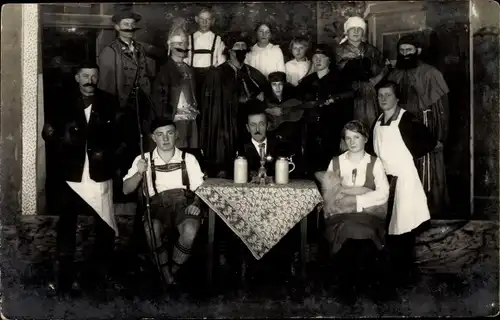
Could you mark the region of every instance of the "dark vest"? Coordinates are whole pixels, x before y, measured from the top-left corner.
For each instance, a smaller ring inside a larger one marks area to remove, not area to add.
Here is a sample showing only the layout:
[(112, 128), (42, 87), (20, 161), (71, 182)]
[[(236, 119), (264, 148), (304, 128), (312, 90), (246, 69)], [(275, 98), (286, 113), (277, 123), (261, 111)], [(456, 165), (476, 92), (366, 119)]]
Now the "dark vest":
[[(375, 156), (371, 155), (370, 156), (370, 161), (367, 165), (365, 182), (363, 186), (372, 190), (376, 189), (374, 178), (373, 171), (374, 164), (377, 158)], [(338, 170), (338, 172), (340, 172), (340, 168), (339, 161), (338, 157), (334, 157), (332, 160), (333, 171)]]

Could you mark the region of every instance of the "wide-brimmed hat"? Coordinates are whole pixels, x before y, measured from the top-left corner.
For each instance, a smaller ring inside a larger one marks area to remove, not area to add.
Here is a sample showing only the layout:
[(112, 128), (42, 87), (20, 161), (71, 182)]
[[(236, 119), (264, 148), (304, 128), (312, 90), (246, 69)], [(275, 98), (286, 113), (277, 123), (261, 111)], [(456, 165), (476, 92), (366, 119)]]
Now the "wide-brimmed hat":
[(251, 40), (247, 33), (245, 32), (235, 31), (227, 34), (225, 38), (224, 43), (226, 44), (226, 48), (229, 50), (233, 48), (234, 44), (239, 43), (237, 42), (242, 42), (246, 44), (248, 50), (250, 49), (251, 45)]
[(114, 14), (112, 17), (112, 21), (117, 24), (122, 20), (125, 19), (133, 19), (137, 22), (139, 22), (140, 21), (142, 17), (138, 14), (133, 12), (130, 10), (122, 10)]

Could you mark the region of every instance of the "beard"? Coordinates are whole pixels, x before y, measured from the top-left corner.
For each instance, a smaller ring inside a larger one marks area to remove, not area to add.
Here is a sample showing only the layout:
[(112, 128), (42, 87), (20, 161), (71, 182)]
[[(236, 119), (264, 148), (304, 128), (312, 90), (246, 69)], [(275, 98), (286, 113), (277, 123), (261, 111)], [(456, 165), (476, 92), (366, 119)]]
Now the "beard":
[(417, 67), (419, 62), (419, 58), (417, 54), (416, 53), (407, 55), (405, 56), (399, 53), (398, 54), (397, 60), (395, 68), (398, 69), (412, 69)]

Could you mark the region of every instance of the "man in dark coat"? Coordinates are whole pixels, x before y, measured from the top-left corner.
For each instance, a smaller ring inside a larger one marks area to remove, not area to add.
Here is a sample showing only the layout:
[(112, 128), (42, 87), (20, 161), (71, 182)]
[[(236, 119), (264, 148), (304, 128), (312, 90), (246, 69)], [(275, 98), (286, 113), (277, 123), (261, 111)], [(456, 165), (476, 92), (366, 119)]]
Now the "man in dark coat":
[(265, 77), (256, 69), (244, 63), (245, 58), (249, 48), (249, 39), (241, 33), (231, 33), (224, 42), (228, 45), (225, 50), (229, 60), (216, 68), (209, 71), (202, 90), (202, 94), (204, 98), (201, 102), (201, 110), (202, 122), (200, 140), (208, 165), (214, 171), (207, 174), (212, 175), (224, 176), (228, 173), (224, 169), (225, 165), (235, 158), (237, 145), (241, 144), (246, 122), (246, 114), (242, 107), (245, 102), (255, 98), (263, 101), (265, 92), (269, 92), (270, 87)]
[[(139, 29), (135, 26), (141, 19), (141, 15), (125, 10), (116, 14), (112, 17), (118, 36), (111, 44), (105, 47), (98, 57), (98, 62), (100, 69), (100, 80), (98, 84), (98, 88), (111, 94), (118, 98), (120, 108), (118, 113), (119, 123), (127, 134), (122, 138), (127, 144), (127, 152), (120, 161), (118, 168), (122, 176), (126, 173), (136, 155), (140, 153), (139, 142), (139, 129), (136, 104), (138, 103), (142, 129), (143, 133), (149, 132), (147, 128), (150, 103), (151, 79), (154, 73), (153, 68), (147, 61), (144, 46), (140, 43), (134, 40), (135, 32)], [(120, 202), (129, 202), (135, 200), (135, 194), (125, 197), (121, 191), (122, 180), (120, 179), (115, 186), (115, 201)], [(147, 133), (142, 136), (147, 137)]]
[(153, 84), (152, 97), (154, 104), (153, 112), (151, 113), (150, 118), (157, 116), (167, 117), (173, 120), (176, 124), (178, 137), (175, 145), (179, 148), (197, 149), (199, 147), (198, 138), (198, 129), (196, 120), (199, 116), (198, 105), (196, 98), (195, 79), (193, 68), (188, 65), (183, 61), (187, 54), (188, 37), (182, 27), (172, 29), (167, 40), (169, 51), (169, 57), (165, 65), (162, 66)]
[(441, 72), (436, 68), (421, 61), (420, 57), (422, 46), (416, 37), (411, 34), (398, 40), (398, 58), (395, 69), (388, 75), (388, 79), (397, 83), (401, 94), (401, 106), (410, 112), (426, 125), (438, 141), (438, 147), (422, 159), (418, 159), (418, 169), (428, 198), (431, 214), (438, 214), (446, 209), (449, 203), (443, 151), (447, 138), (449, 125), (448, 88)]
[(115, 115), (118, 108), (115, 97), (96, 88), (99, 76), (98, 65), (87, 61), (76, 70), (75, 78), (79, 85), (79, 91), (70, 92), (62, 98), (60, 111), (47, 119), (42, 134), (43, 138), (50, 147), (58, 152), (57, 163), (58, 170), (59, 204), (55, 210), (59, 217), (57, 224), (57, 275), (56, 288), (59, 293), (67, 293), (78, 287), (74, 265), (74, 257), (78, 214), (94, 216), (96, 239), (91, 275), (96, 284), (104, 283), (104, 277), (111, 260), (115, 236), (118, 232), (114, 215), (112, 193), (113, 188), (112, 179), (115, 172), (116, 160), (121, 157), (120, 151), (125, 147), (119, 143), (120, 132), (116, 128)]

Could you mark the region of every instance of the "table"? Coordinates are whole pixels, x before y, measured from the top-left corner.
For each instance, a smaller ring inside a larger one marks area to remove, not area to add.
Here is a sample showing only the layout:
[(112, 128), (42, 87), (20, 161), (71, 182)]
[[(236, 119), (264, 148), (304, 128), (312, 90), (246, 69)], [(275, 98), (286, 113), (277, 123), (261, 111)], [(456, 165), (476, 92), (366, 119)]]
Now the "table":
[(243, 242), (257, 260), (261, 259), (269, 251), (299, 222), (301, 222), (301, 250), (302, 276), (305, 277), (305, 254), (307, 242), (307, 216), (323, 199), (314, 181), (306, 180), (292, 180), (286, 185), (262, 185), (250, 183), (244, 184), (234, 184), (233, 180), (217, 179), (207, 179), (201, 187), (197, 189), (196, 194), (209, 206), (208, 257), (207, 273), (208, 283), (212, 283), (213, 259), (214, 253), (215, 217), (218, 216)]

